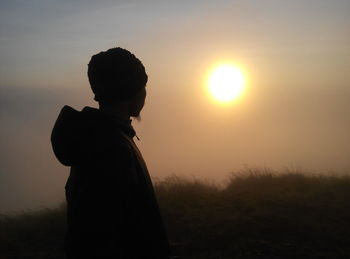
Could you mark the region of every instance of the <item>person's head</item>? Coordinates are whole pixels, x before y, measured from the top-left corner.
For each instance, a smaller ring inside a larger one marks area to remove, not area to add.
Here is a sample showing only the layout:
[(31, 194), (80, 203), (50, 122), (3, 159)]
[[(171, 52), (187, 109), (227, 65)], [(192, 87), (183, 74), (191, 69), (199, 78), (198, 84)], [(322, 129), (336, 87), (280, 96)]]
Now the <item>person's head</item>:
[(145, 69), (141, 61), (129, 51), (118, 47), (97, 54), (92, 57), (88, 65), (88, 76), (92, 91), (95, 95), (94, 100), (98, 101), (100, 106), (111, 106), (120, 103), (127, 103), (129, 110), (131, 116), (138, 116), (143, 107), (146, 95), (145, 87), (148, 79)]

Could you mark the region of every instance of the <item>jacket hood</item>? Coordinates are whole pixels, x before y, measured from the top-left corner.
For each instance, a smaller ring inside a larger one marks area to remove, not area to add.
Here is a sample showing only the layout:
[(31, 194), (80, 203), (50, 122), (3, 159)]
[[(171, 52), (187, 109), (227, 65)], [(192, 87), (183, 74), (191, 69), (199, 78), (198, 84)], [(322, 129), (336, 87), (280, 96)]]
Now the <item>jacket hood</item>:
[(131, 125), (131, 120), (127, 121), (124, 121), (112, 115), (107, 114), (95, 108), (89, 107), (84, 107), (80, 112), (66, 105), (61, 110), (53, 128), (51, 136), (51, 144), (56, 157), (63, 165), (70, 166), (77, 164), (82, 160), (86, 160), (95, 156), (100, 152), (103, 152), (114, 144), (113, 138), (116, 140), (124, 135), (132, 139), (135, 135), (135, 131)]

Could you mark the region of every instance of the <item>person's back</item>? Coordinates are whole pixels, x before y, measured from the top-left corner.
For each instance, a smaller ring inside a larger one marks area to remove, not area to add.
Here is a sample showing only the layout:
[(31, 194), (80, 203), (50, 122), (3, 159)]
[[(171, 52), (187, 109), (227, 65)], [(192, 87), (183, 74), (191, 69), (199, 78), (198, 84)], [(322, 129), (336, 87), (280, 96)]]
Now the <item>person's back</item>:
[(145, 89), (147, 77), (141, 62), (129, 52), (118, 47), (95, 55), (91, 60), (89, 66), (89, 80), (96, 99), (99, 103), (100, 109), (86, 107), (80, 112), (68, 106), (63, 107), (52, 132), (51, 139), (54, 151), (59, 161), (63, 164), (72, 167), (66, 186), (67, 211), (68, 229), (65, 241), (65, 247), (67, 258), (83, 258), (107, 256), (114, 258), (169, 258), (169, 246), (150, 178), (144, 161), (133, 140), (135, 132), (131, 125), (130, 116), (138, 117), (143, 106), (146, 94)]

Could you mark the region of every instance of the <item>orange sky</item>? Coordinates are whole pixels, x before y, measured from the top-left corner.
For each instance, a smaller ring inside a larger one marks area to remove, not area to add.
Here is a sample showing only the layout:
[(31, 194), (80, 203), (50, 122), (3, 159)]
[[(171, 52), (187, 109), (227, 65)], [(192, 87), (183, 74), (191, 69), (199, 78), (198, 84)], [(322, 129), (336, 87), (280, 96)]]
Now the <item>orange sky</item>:
[[(335, 171), (341, 173), (349, 173), (350, 127), (349, 111), (350, 81), (348, 70), (350, 66), (350, 37), (348, 32), (350, 5), (349, 1), (297, 0), (279, 1), (275, 0), (223, 1), (201, 1), (171, 2), (154, 0), (146, 3), (142, 1), (98, 1), (55, 2), (37, 1), (2, 1), (0, 15), (1, 26), (0, 47), (0, 97), (1, 139), (0, 212), (55, 204), (64, 198), (63, 188), (69, 170), (58, 164), (52, 153), (49, 140), (51, 128), (61, 107), (66, 103), (79, 110), (86, 105), (94, 106), (85, 71), (91, 55), (114, 46), (125, 47), (136, 54), (143, 62), (149, 75), (148, 94), (141, 122), (133, 123), (141, 139), (138, 144), (143, 153), (153, 177), (163, 177), (173, 173), (222, 180), (232, 172), (247, 166), (268, 167), (279, 169), (286, 167), (299, 167), (316, 172)], [(217, 105), (207, 94), (205, 80), (211, 67), (221, 61), (231, 61), (245, 71), (247, 83), (244, 97), (228, 106)]]

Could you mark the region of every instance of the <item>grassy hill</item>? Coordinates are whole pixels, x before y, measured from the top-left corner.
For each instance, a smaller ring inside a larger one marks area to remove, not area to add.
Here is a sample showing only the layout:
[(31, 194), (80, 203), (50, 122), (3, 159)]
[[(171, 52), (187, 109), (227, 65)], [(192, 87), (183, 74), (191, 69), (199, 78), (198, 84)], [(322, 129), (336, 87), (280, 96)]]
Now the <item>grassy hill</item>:
[[(248, 170), (238, 174), (233, 174), (224, 187), (198, 180), (172, 176), (155, 184), (156, 190), (174, 253), (185, 259), (198, 258), (202, 259), (245, 258), (350, 258), (350, 176), (306, 176), (300, 173), (278, 173), (267, 170)], [(65, 229), (65, 205), (58, 208), (26, 212), (13, 216), (0, 215), (0, 258), (22, 258), (28, 256), (32, 258), (63, 258), (62, 248)]]

